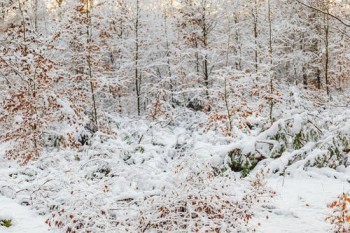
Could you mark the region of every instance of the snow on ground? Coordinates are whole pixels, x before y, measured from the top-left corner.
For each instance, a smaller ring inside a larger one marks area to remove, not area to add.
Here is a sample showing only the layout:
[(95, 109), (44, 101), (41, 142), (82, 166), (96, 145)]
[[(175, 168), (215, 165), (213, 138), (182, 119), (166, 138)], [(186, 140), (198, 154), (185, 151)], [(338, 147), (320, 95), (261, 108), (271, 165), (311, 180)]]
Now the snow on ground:
[(3, 233), (41, 233), (48, 232), (47, 224), (46, 226), (45, 222), (45, 218), (36, 214), (32, 211), (31, 211), (29, 207), (22, 206), (11, 199), (1, 196), (0, 197), (0, 220), (7, 219), (5, 220), (12, 219), (12, 226), (7, 228), (7, 227), (0, 226), (0, 232)]
[(324, 220), (331, 211), (327, 208), (327, 204), (333, 201), (339, 195), (350, 190), (350, 184), (345, 180), (336, 179), (333, 177), (327, 177), (320, 174), (322, 171), (320, 172), (304, 172), (294, 175), (285, 177), (281, 176), (277, 177), (270, 177), (266, 183), (279, 194), (265, 207), (260, 210), (256, 217), (255, 222), (262, 224), (257, 230), (261, 233), (273, 233), (277, 232), (290, 233), (315, 233), (332, 232), (331, 225)]
[[(323, 172), (303, 172), (285, 177), (281, 176), (272, 176), (267, 179), (267, 183), (271, 188), (277, 192), (277, 196), (268, 204), (258, 209), (254, 220), (255, 224), (260, 223), (260, 227), (257, 227), (257, 232), (264, 233), (274, 233), (278, 232), (291, 233), (313, 233), (332, 232), (330, 224), (324, 220), (329, 212), (327, 208), (327, 204), (334, 200), (340, 194), (350, 190), (350, 184), (345, 180), (332, 178), (320, 174)], [(12, 219), (13, 226), (9, 228), (0, 227), (0, 232), (8, 233), (12, 232), (17, 233), (35, 233), (48, 232), (48, 228), (44, 222), (45, 218), (36, 214), (28, 207), (17, 204), (14, 200), (0, 196), (0, 219)]]

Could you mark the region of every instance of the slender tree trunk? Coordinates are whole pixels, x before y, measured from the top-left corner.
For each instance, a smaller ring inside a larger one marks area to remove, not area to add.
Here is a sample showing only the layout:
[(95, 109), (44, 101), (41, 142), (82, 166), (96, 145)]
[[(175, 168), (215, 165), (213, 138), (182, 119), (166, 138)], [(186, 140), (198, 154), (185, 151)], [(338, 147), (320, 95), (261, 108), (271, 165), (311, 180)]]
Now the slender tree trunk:
[[(225, 76), (224, 85), (224, 99), (226, 110), (227, 117), (228, 121), (228, 126), (229, 136), (230, 134), (231, 136), (233, 127), (232, 126), (232, 117), (230, 111), (229, 102), (228, 97), (229, 99), (229, 95), (227, 89), (227, 79)], [(226, 52), (226, 57), (225, 66), (228, 67), (229, 63), (229, 57), (231, 34), (230, 20), (228, 16), (228, 32)]]
[(257, 43), (258, 35), (258, 8), (258, 4), (256, 0), (255, 0), (253, 12), (254, 36), (255, 50), (254, 50), (255, 68), (256, 74), (258, 71), (258, 41)]
[(317, 88), (320, 89), (321, 89), (321, 79), (320, 74), (321, 76), (321, 72), (318, 68), (316, 72), (317, 80)]
[(169, 43), (168, 30), (168, 20), (166, 9), (164, 9), (164, 31), (166, 39), (166, 49), (167, 65), (168, 73), (169, 83), (169, 87), (171, 95), (170, 100), (172, 105), (174, 102), (174, 95), (173, 91), (174, 87), (173, 88), (172, 74), (171, 70), (170, 53)]
[(195, 38), (195, 52), (196, 66), (196, 73), (199, 74), (199, 55), (198, 51), (199, 47), (198, 45), (197, 38)]
[(139, 4), (139, 0), (137, 0), (136, 3), (136, 13), (135, 32), (135, 84), (137, 103), (137, 112), (139, 117), (141, 114), (141, 77), (139, 73), (138, 63), (139, 61), (139, 12), (140, 8)]
[(38, 0), (34, 0), (34, 27), (36, 32), (38, 32)]
[[(328, 97), (330, 97), (329, 76), (328, 78), (329, 68), (329, 16), (328, 14), (324, 14), (324, 21), (325, 39), (325, 74), (326, 90)], [(327, 13), (329, 10), (329, 6), (325, 6), (327, 7)]]
[(3, 0), (1, 3), (1, 7), (2, 11), (1, 9), (1, 14), (2, 18), (1, 16), (1, 21), (3, 24), (5, 17), (5, 4)]
[[(121, 9), (121, 16), (119, 21), (120, 27), (120, 32), (118, 36), (119, 38), (120, 43), (123, 43), (124, 37), (124, 18), (123, 18), (126, 13), (125, 4), (124, 6), (122, 2), (119, 6)], [(118, 101), (119, 99), (118, 108), (118, 112), (121, 114), (123, 112), (122, 103), (122, 93), (121, 95), (122, 88), (117, 87), (119, 88), (117, 89), (118, 93)], [(123, 54), (119, 48), (118, 53), (119, 61), (118, 68), (122, 67), (123, 55)]]
[(26, 25), (24, 15), (24, 13), (22, 9), (22, 5), (20, 0), (18, 0), (18, 7), (20, 8), (18, 8), (20, 12), (22, 19), (23, 23), (22, 21), (23, 31), (23, 39), (25, 43), (26, 41)]
[(95, 92), (92, 68), (91, 54), (92, 34), (92, 19), (90, 13), (91, 7), (91, 0), (87, 0), (87, 5), (86, 16), (88, 21), (87, 24), (87, 45), (88, 53), (87, 57), (88, 71), (88, 75), (90, 84), (90, 88), (92, 104), (92, 122), (94, 123), (94, 127), (93, 131), (98, 130), (98, 120), (97, 109)]
[(39, 118), (38, 109), (38, 104), (39, 100), (37, 100), (37, 94), (36, 81), (37, 83), (36, 77), (37, 73), (35, 70), (34, 74), (32, 82), (33, 82), (30, 89), (31, 89), (31, 93), (30, 93), (35, 99), (35, 101), (33, 101), (34, 106), (33, 106), (35, 114), (34, 115), (32, 130), (33, 137), (33, 141), (35, 153), (36, 158), (37, 157), (39, 157), (39, 143), (37, 140), (37, 133), (38, 127), (37, 129), (37, 124), (39, 121), (38, 116)]
[[(204, 1), (202, 8), (203, 11), (202, 16), (202, 33), (204, 49), (206, 50), (205, 52), (203, 64), (203, 69), (205, 90), (205, 94), (208, 101), (209, 101), (210, 98), (209, 93), (209, 70), (208, 65), (209, 67), (208, 60), (207, 50), (208, 48), (208, 32), (209, 28), (208, 28), (206, 15), (207, 11), (206, 6), (206, 1)], [(212, 110), (211, 109), (210, 104), (208, 107), (208, 111)]]
[(230, 111), (228, 100), (229, 95), (228, 97), (227, 84), (227, 80), (225, 76), (224, 85), (224, 98), (227, 115), (228, 121), (228, 127), (229, 135), (231, 135), (233, 127), (232, 124), (232, 117)]
[[(235, 40), (238, 46), (238, 49), (236, 49), (235, 55), (238, 56), (239, 61), (237, 62), (236, 63), (236, 69), (241, 70), (242, 70), (242, 52), (240, 38), (238, 30), (236, 30), (235, 36)], [(234, 22), (236, 26), (239, 22), (239, 18), (237, 14), (236, 14), (234, 18)]]
[(308, 79), (305, 68), (304, 66), (302, 70), (303, 70), (303, 85), (304, 89), (307, 89), (308, 87)]
[(272, 27), (271, 8), (271, 4), (270, 0), (268, 0), (268, 12), (269, 30), (269, 51), (270, 63), (269, 67), (270, 85), (270, 96), (271, 94), (270, 103), (270, 109), (269, 114), (271, 125), (273, 122), (273, 115), (274, 99), (272, 98), (274, 91), (273, 72), (272, 68), (273, 64), (273, 58), (272, 31)]

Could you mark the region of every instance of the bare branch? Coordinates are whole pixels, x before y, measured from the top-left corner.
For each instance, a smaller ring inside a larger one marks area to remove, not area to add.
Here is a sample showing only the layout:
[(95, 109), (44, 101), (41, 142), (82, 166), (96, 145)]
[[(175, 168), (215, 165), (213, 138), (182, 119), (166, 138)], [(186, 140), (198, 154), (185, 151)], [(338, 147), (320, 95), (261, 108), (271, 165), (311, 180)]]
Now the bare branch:
[(299, 0), (297, 0), (295, 1), (302, 5), (309, 8), (324, 14), (328, 15), (333, 18), (337, 20), (345, 26), (348, 27), (350, 27), (350, 24), (346, 22), (337, 16), (334, 15), (330, 13), (317, 8), (310, 5), (304, 3)]

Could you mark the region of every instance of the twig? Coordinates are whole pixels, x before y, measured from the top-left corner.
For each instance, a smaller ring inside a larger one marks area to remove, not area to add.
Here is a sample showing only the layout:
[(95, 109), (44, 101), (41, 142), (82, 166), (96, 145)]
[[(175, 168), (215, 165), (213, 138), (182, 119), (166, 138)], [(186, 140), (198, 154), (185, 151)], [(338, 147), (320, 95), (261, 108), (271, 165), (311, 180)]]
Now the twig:
[(337, 20), (345, 26), (348, 27), (350, 27), (350, 24), (349, 24), (345, 22), (337, 16), (334, 15), (328, 12), (326, 12), (322, 10), (312, 6), (304, 3), (298, 0), (295, 1), (302, 5), (309, 8), (324, 14), (328, 15)]
[(322, 133), (324, 132), (320, 129), (313, 123), (309, 120), (307, 121), (314, 126), (320, 133)]
[(145, 227), (142, 232), (146, 232), (146, 231), (150, 225), (150, 222), (148, 222), (148, 223)]

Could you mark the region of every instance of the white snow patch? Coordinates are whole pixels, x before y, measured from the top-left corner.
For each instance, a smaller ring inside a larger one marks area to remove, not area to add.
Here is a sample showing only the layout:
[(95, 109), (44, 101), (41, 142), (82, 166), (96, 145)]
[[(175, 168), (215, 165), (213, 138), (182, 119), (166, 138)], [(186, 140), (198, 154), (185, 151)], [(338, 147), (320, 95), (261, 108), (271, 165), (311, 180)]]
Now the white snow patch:
[(49, 231), (47, 226), (45, 223), (45, 218), (34, 213), (28, 207), (22, 206), (17, 203), (13, 200), (5, 197), (0, 196), (0, 219), (6, 219), (6, 220), (10, 219), (12, 222), (12, 226), (8, 228), (0, 225), (0, 233), (41, 233), (45, 233)]
[(270, 177), (267, 182), (273, 190), (277, 191), (277, 195), (270, 204), (261, 209), (258, 213), (255, 220), (257, 225), (260, 222), (261, 226), (257, 228), (257, 232), (264, 233), (272, 233), (276, 232), (291, 233), (315, 233), (313, 232), (322, 233), (332, 232), (331, 225), (325, 220), (331, 210), (327, 208), (328, 204), (336, 199), (341, 194), (350, 190), (350, 185), (348, 182), (326, 177), (321, 175), (315, 177), (313, 173), (304, 172), (296, 175), (284, 177)]

